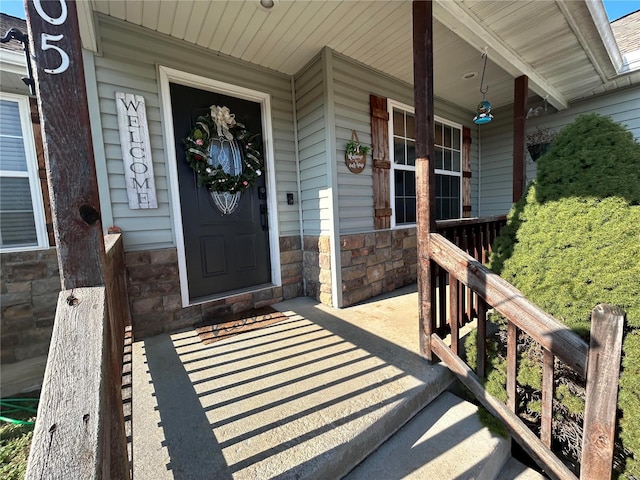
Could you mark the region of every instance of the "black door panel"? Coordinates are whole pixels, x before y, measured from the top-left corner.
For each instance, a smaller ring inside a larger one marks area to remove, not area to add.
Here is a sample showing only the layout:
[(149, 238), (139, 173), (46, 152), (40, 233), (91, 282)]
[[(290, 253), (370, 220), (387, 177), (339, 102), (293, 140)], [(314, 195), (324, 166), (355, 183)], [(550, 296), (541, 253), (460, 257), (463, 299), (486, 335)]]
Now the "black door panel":
[(268, 229), (263, 228), (266, 205), (266, 195), (258, 195), (259, 189), (265, 189), (264, 175), (260, 176), (254, 186), (243, 192), (237, 210), (225, 216), (217, 208), (210, 193), (203, 187), (197, 187), (196, 175), (186, 162), (185, 158), (183, 140), (190, 132), (198, 116), (208, 114), (211, 105), (227, 106), (240, 122), (252, 133), (262, 133), (260, 104), (245, 100), (171, 83), (171, 98), (176, 146), (181, 208), (190, 299), (195, 299), (271, 282)]

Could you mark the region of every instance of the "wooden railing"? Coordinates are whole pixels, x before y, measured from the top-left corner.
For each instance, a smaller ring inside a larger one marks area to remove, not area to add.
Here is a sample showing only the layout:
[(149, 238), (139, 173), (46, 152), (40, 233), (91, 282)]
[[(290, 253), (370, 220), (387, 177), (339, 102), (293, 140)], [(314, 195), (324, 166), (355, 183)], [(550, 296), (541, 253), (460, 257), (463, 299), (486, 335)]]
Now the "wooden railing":
[[(485, 264), (492, 252), (493, 244), (501, 229), (506, 225), (507, 219), (506, 215), (488, 217), (440, 221), (436, 223), (437, 232), (478, 261)], [(437, 288), (437, 296), (433, 298), (437, 305), (435, 321), (434, 325), (438, 334), (445, 335), (453, 328), (457, 330), (477, 317), (479, 306), (478, 298), (476, 294), (459, 282), (450, 282), (448, 272), (435, 264), (432, 274), (434, 278), (434, 284), (453, 288), (456, 301), (448, 306), (455, 308), (457, 321), (454, 325), (447, 322), (447, 288)]]
[[(551, 450), (554, 390), (554, 357), (558, 358), (586, 380), (586, 401), (580, 479), (601, 480), (611, 479), (613, 456), (617, 391), (619, 373), (624, 314), (620, 308), (601, 304), (593, 310), (590, 346), (571, 330), (527, 300), (521, 292), (439, 234), (429, 234), (429, 256), (449, 278), (449, 291), (433, 282), (431, 309), (431, 335), (429, 345), (431, 352), (441, 359), (474, 394), (487, 409), (503, 420), (516, 440), (551, 478), (576, 480), (575, 476)], [(523, 331), (543, 348), (542, 410), (540, 439), (519, 418), (516, 411), (517, 341), (519, 329)], [(485, 375), (487, 311), (492, 308), (507, 318), (507, 406), (487, 393), (479, 379)], [(475, 374), (459, 356), (461, 315), (468, 314), (460, 306), (461, 284), (475, 295), (475, 309), (469, 310), (469, 315), (477, 319), (477, 366)], [(435, 329), (438, 316), (447, 322), (451, 336), (451, 348), (442, 341), (442, 329)]]
[(122, 371), (125, 330), (130, 324), (124, 267), (122, 240), (120, 235), (106, 235), (105, 240), (107, 263), (105, 271), (106, 286), (79, 288), (60, 292), (51, 342), (26, 475), (26, 479), (129, 479), (130, 475), (122, 398)]
[(487, 217), (436, 221), (436, 231), (457, 246), (482, 263), (486, 263), (491, 252), (493, 243), (499, 234), (502, 227), (506, 226), (507, 220), (506, 215)]

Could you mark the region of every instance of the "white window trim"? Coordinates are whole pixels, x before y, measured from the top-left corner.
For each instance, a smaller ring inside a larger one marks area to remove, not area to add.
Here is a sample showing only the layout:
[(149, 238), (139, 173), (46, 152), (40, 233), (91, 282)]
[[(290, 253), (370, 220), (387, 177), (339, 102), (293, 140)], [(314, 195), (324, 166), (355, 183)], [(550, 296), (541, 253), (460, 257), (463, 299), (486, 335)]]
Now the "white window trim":
[[(389, 116), (388, 127), (388, 142), (390, 165), (390, 173), (389, 177), (390, 186), (391, 226), (392, 229), (406, 228), (416, 226), (416, 223), (406, 223), (398, 225), (396, 222), (395, 199), (394, 169), (410, 171), (415, 171), (415, 167), (400, 165), (395, 165), (393, 142), (393, 109), (395, 108), (415, 115), (415, 111), (414, 107), (392, 99), (387, 99), (387, 111)], [(444, 118), (434, 114), (434, 121), (459, 129), (461, 136), (462, 143), (462, 135), (463, 125)], [(461, 172), (454, 172), (449, 170), (435, 169), (435, 174), (440, 174), (459, 177), (460, 184), (461, 200), (462, 198), (462, 164), (461, 166)], [(459, 218), (462, 218), (462, 200), (460, 203)]]
[(37, 245), (4, 247), (0, 245), (0, 252), (4, 253), (37, 250), (49, 248), (49, 243), (48, 239), (42, 193), (38, 171), (38, 166), (35, 145), (35, 141), (31, 121), (29, 98), (22, 95), (0, 92), (0, 100), (12, 101), (18, 103), (24, 149), (26, 160), (27, 172), (2, 171), (3, 176), (20, 177), (28, 177), (30, 189), (37, 240)]

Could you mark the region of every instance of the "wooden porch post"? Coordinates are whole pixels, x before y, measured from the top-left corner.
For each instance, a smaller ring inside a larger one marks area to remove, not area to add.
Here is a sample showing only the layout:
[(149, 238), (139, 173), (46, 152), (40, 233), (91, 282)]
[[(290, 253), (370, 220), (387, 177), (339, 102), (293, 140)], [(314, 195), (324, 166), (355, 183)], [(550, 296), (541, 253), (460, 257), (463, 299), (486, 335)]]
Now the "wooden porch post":
[(528, 104), (528, 78), (525, 74), (515, 79), (514, 86), (514, 126), (513, 149), (513, 203), (519, 201), (523, 194), (524, 188), (525, 154), (526, 116)]
[(33, 63), (49, 187), (54, 230), (62, 289), (104, 285), (105, 252), (87, 100), (81, 46), (75, 2), (64, 0), (50, 2), (36, 1), (25, 1), (30, 47), (34, 59)]
[(413, 47), (414, 69), (414, 97), (416, 132), (416, 173), (417, 219), (418, 267), (419, 311), (420, 341), (421, 354), (431, 361), (433, 359), (431, 348), (431, 335), (435, 328), (434, 308), (435, 304), (434, 291), (434, 281), (428, 245), (431, 233), (435, 231), (435, 175), (432, 160), (434, 156), (433, 69), (433, 30), (432, 1), (413, 1)]
[[(56, 320), (43, 388), (27, 474), (27, 478), (63, 478), (63, 471), (76, 478), (114, 478), (127, 480), (129, 476), (128, 455), (122, 403), (122, 345), (122, 326), (116, 312), (108, 314), (106, 294), (106, 258), (91, 132), (76, 4), (73, 0), (44, 1), (40, 0), (24, 0), (44, 150), (54, 232), (62, 290), (56, 312)], [(71, 442), (62, 441), (69, 432), (82, 432)], [(76, 382), (66, 381), (75, 374), (80, 376)], [(82, 443), (82, 450), (71, 448)], [(85, 472), (76, 476), (68, 472)], [(62, 450), (66, 455), (55, 455)]]

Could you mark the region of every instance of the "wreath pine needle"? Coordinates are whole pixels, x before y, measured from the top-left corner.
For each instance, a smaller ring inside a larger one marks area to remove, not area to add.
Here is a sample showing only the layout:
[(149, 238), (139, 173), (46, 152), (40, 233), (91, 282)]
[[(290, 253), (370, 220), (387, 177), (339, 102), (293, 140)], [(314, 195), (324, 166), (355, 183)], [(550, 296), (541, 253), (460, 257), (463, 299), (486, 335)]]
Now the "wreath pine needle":
[[(198, 187), (205, 186), (210, 192), (227, 192), (232, 193), (241, 192), (251, 187), (262, 174), (263, 163), (262, 146), (258, 134), (254, 134), (248, 131), (242, 123), (236, 121), (234, 116), (227, 107), (221, 107), (213, 105), (211, 109), (211, 114), (198, 117), (193, 128), (184, 140), (186, 160), (189, 165), (196, 173)], [(242, 155), (242, 171), (235, 176), (212, 164), (209, 153), (212, 141), (224, 138), (230, 141), (235, 140), (240, 148)]]

